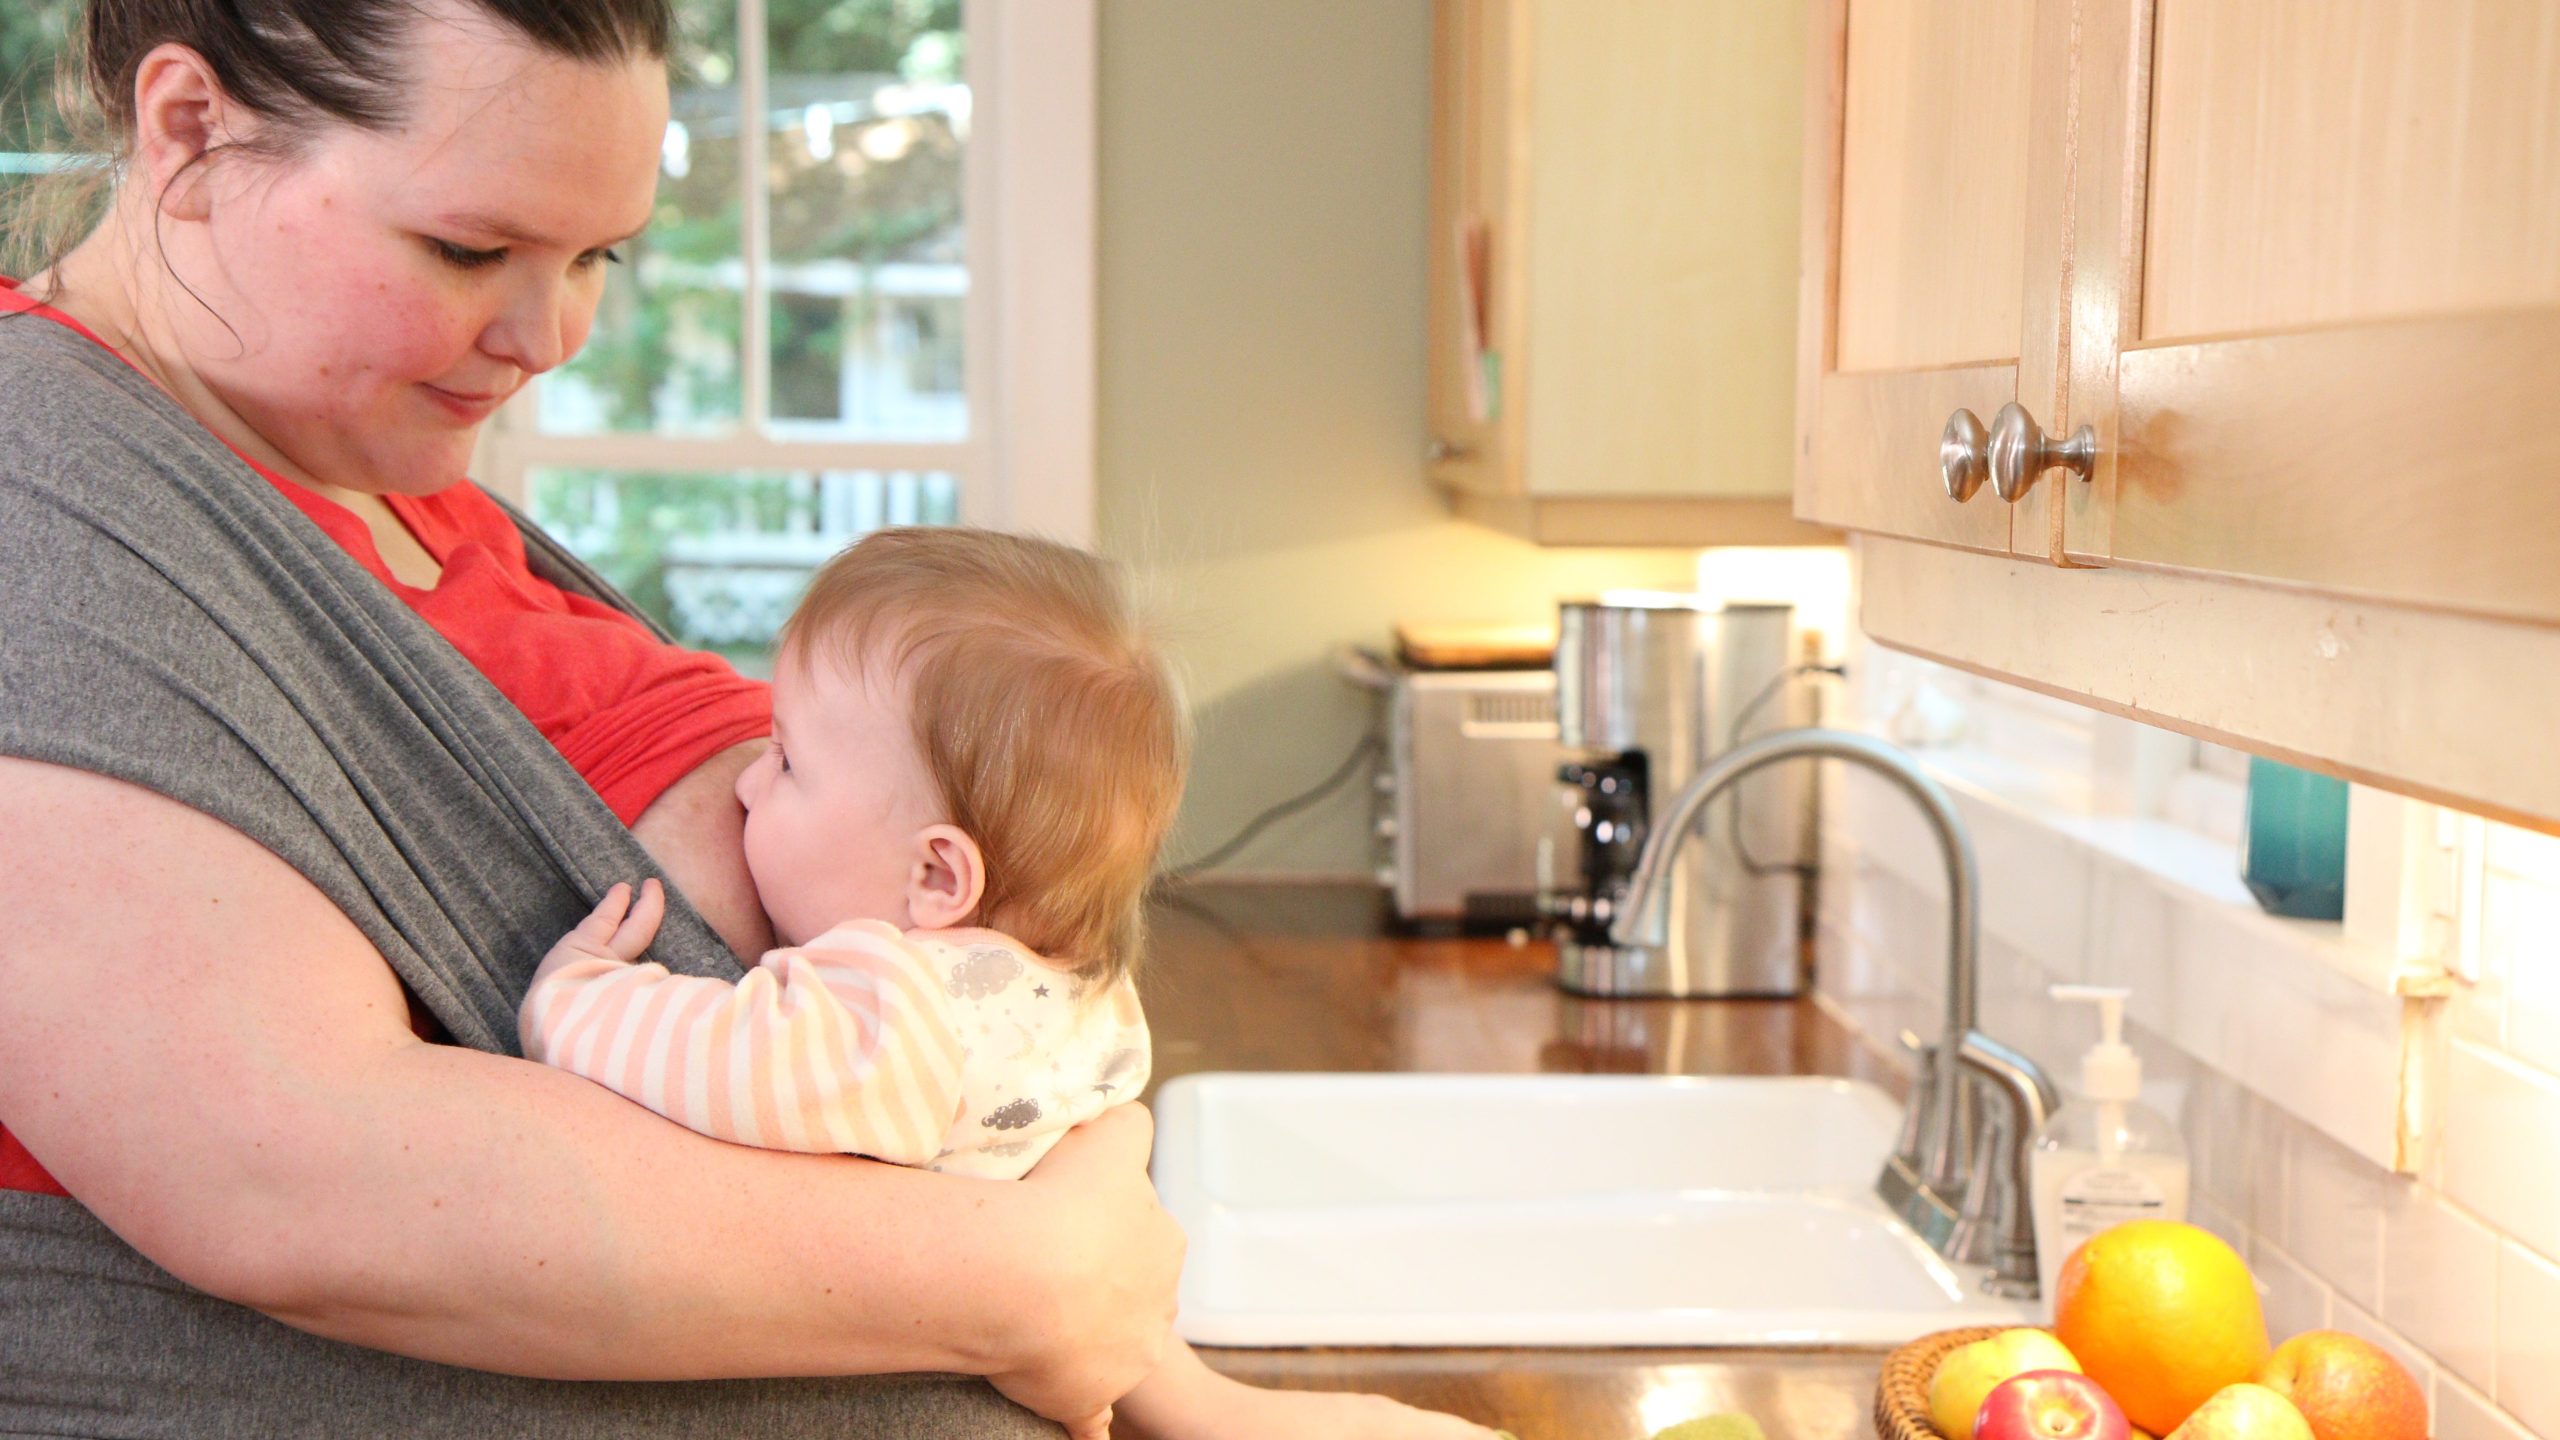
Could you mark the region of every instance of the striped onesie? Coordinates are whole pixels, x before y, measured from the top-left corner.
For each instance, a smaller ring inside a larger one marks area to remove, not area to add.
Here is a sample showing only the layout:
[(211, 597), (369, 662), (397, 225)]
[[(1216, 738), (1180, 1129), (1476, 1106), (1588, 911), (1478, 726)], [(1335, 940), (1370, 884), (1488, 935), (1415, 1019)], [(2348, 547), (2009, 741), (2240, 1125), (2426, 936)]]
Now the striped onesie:
[(1141, 1093), (1150, 1071), (1148, 1035), (1133, 987), (1125, 980), (1087, 1002), (1083, 977), (1055, 967), (1008, 937), (983, 929), (899, 931), (885, 922), (858, 919), (838, 926), (804, 945), (770, 950), (740, 982), (672, 975), (661, 965), (582, 956), (546, 969), (525, 996), (518, 1023), (525, 1056), (581, 1075), (707, 1136), (768, 1149), (854, 1154), (976, 1178), (1013, 1179), (1030, 1169), (1067, 1129)]

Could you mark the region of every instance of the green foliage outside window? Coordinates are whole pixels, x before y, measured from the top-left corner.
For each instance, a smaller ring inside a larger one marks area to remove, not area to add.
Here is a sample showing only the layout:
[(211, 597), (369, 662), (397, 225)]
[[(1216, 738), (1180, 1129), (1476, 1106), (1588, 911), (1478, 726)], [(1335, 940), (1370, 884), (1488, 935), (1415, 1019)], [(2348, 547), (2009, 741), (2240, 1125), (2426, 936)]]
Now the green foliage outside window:
[[(681, 8), (689, 52), (679, 58), (672, 116), (692, 136), (682, 173), (661, 174), (657, 214), (610, 289), (586, 349), (569, 368), (604, 401), (603, 429), (622, 432), (688, 428), (681, 417), (723, 422), (737, 418), (741, 400), (736, 366), (744, 323), (736, 294), (682, 282), (740, 258), (743, 241), (734, 50), (735, 0), (699, 0)], [(896, 260), (960, 260), (960, 139), (940, 116), (923, 116), (892, 161), (865, 155), (851, 132), (829, 159), (816, 158), (796, 128), (776, 128), (758, 137), (770, 189), (768, 255), (777, 264), (834, 257), (867, 268)], [(767, 106), (773, 112), (868, 94), (878, 82), (949, 83), (961, 78), (961, 0), (770, 0), (767, 6)], [(869, 302), (858, 296), (841, 316), (820, 316), (807, 302), (776, 303), (772, 316), (775, 414), (794, 418), (835, 419), (832, 375), (842, 362), (842, 335), (870, 324)]]

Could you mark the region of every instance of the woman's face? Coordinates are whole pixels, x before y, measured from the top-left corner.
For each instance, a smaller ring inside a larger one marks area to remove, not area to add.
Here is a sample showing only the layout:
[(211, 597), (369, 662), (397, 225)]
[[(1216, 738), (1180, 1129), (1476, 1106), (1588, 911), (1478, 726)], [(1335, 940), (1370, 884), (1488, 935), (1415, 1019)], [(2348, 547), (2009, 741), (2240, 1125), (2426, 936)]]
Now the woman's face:
[[(414, 25), (407, 119), (387, 134), (330, 125), (296, 160), (203, 167), (209, 205), (200, 224), (164, 227), (173, 270), (206, 304), (173, 289), (163, 308), (193, 377), (306, 478), (360, 492), (429, 494), (463, 477), (480, 423), (532, 376), (560, 364), (584, 344), (614, 247), (649, 220), (668, 110), (664, 65), (652, 59), (598, 66), (540, 52), (457, 0), (436, 0)], [(183, 256), (171, 232), (192, 231)]]

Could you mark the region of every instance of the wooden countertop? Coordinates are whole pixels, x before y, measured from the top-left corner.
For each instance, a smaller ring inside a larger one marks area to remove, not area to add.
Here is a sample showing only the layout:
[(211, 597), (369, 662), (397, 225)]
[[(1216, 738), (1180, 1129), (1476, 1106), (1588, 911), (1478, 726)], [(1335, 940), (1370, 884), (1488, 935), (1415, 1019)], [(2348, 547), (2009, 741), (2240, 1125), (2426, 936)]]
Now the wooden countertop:
[[(1194, 1071), (1592, 1072), (1844, 1075), (1900, 1089), (1899, 1079), (1810, 1001), (1583, 1001), (1554, 988), (1552, 948), (1493, 940), (1395, 936), (1379, 893), (1354, 886), (1197, 885), (1166, 895), (1152, 910), (1148, 966), (1140, 981), (1155, 1042), (1155, 1084)], [(1870, 1412), (1880, 1352), (1632, 1349), (1442, 1350), (1340, 1349), (1278, 1350), (1205, 1349), (1214, 1368), (1260, 1385), (1373, 1390), (1515, 1432), (1523, 1440), (1641, 1440), (1662, 1426), (1696, 1415), (1736, 1409), (1754, 1416), (1773, 1440), (1859, 1440), (1873, 1434)]]

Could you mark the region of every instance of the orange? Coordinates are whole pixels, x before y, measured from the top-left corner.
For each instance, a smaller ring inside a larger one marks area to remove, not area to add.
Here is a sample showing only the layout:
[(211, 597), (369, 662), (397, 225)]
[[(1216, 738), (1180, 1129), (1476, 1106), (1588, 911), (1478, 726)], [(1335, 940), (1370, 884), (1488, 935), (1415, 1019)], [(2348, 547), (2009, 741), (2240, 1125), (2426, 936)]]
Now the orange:
[(2105, 1230), (2084, 1243), (2064, 1264), (2057, 1283), (2055, 1333), (2093, 1379), (2115, 1399), (2133, 1424), (2156, 1435), (2170, 1432), (2219, 1389), (2249, 1380), (2271, 1351), (2259, 1299), (2247, 1266), (2227, 1244), (2199, 1227), (2166, 1221), (2133, 1221)]

